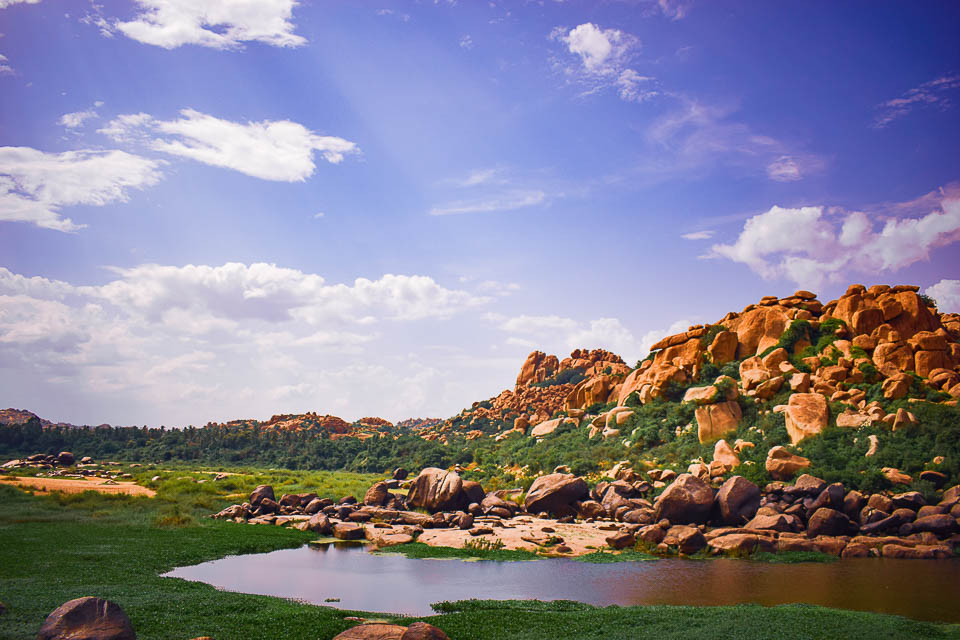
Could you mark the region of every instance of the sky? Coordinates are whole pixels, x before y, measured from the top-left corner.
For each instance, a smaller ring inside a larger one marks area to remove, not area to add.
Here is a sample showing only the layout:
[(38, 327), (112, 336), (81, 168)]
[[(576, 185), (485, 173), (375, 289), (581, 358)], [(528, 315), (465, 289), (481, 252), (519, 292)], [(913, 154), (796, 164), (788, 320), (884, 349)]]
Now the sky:
[(607, 348), (633, 364), (657, 339), (771, 296), (809, 289), (827, 302), (853, 283), (917, 284), (947, 312), (960, 312), (960, 7), (956, 2), (842, 2), (685, 0), (496, 2), (323, 2), (313, 0), (0, 0), (0, 406), (29, 409), (53, 421), (177, 426), (310, 410), (345, 417), (447, 417), (512, 385), (525, 356), (535, 348), (564, 357), (574, 348)]

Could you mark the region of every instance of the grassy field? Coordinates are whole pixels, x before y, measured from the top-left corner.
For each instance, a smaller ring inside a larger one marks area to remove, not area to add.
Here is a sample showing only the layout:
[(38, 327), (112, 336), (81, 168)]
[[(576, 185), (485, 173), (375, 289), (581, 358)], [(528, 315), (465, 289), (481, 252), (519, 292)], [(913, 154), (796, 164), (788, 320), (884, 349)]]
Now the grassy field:
[[(345, 616), (390, 617), (378, 614), (352, 612), (275, 598), (219, 591), (208, 585), (158, 577), (168, 570), (233, 554), (264, 552), (304, 544), (312, 535), (275, 527), (215, 522), (201, 517), (233, 499), (226, 497), (249, 489), (261, 482), (273, 482), (279, 492), (313, 491), (331, 497), (363, 491), (373, 477), (348, 474), (301, 474), (256, 470), (216, 482), (196, 483), (208, 474), (174, 468), (156, 484), (157, 499), (89, 494), (34, 496), (0, 485), (0, 597), (9, 611), (0, 617), (0, 639), (33, 639), (47, 614), (66, 600), (91, 594), (116, 601), (128, 613), (141, 639), (176, 640), (208, 635), (218, 640), (262, 638), (328, 639), (356, 623), (344, 620)], [(666, 638), (960, 638), (960, 626), (930, 624), (897, 617), (798, 605), (774, 607), (594, 607), (570, 602), (544, 603), (533, 601), (468, 601), (441, 604), (442, 614), (427, 619), (457, 640), (483, 639)], [(143, 469), (142, 474), (157, 475), (156, 469)]]

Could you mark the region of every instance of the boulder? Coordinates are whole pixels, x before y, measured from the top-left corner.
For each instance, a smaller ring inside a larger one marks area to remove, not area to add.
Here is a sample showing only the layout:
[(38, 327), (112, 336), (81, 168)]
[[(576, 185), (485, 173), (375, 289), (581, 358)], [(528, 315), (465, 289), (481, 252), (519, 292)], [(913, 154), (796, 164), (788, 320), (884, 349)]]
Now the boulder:
[(481, 503), (484, 499), (486, 495), (480, 483), (475, 481), (463, 481), (462, 490), (468, 504), (471, 503)]
[(685, 391), (682, 401), (684, 403), (693, 403), (697, 405), (706, 405), (714, 403), (719, 399), (720, 393), (716, 386), (711, 385), (699, 387), (691, 387)]
[(440, 629), (434, 626), (424, 622), (415, 622), (409, 626), (402, 636), (400, 640), (449, 640), (449, 637)]
[(769, 474), (776, 480), (784, 481), (790, 479), (800, 470), (810, 466), (810, 460), (806, 458), (791, 453), (782, 446), (775, 446), (769, 450), (765, 463), (765, 467)]
[(829, 536), (840, 536), (848, 534), (855, 528), (848, 517), (842, 513), (833, 509), (824, 507), (817, 510), (809, 519), (807, 527), (807, 536), (814, 537), (822, 535)]
[(398, 625), (378, 623), (371, 624), (361, 624), (348, 629), (334, 637), (333, 640), (401, 640), (403, 634), (407, 631), (407, 627)]
[(364, 497), (364, 504), (371, 506), (385, 506), (393, 497), (388, 490), (386, 482), (377, 482), (368, 489)]
[(732, 470), (740, 465), (740, 459), (734, 451), (725, 440), (721, 439), (715, 444), (713, 458), (714, 461), (722, 465), (724, 472)]
[(712, 342), (708, 347), (707, 351), (712, 362), (718, 366), (735, 360), (738, 343), (737, 335), (730, 331), (722, 331), (717, 333)]
[(70, 466), (74, 465), (75, 461), (74, 454), (68, 451), (63, 451), (58, 454), (57, 459), (57, 464), (61, 466)]
[(660, 496), (655, 506), (656, 520), (667, 519), (674, 524), (705, 523), (709, 519), (714, 500), (714, 493), (710, 485), (691, 474), (680, 474), (675, 481), (668, 486)]
[(790, 397), (785, 414), (786, 428), (791, 439), (791, 443), (795, 445), (806, 437), (819, 434), (828, 426), (829, 411), (826, 398), (818, 393), (795, 393)]
[(547, 512), (558, 516), (575, 515), (576, 511), (574, 504), (587, 499), (589, 494), (588, 487), (584, 479), (572, 475), (555, 473), (539, 477), (532, 484), (525, 499), (525, 507), (528, 512), (533, 513)]
[(695, 416), (698, 427), (698, 438), (701, 443), (711, 442), (726, 435), (731, 432), (736, 431), (742, 414), (739, 404), (734, 401), (728, 401), (710, 405), (698, 406), (695, 412)]
[(359, 540), (365, 538), (363, 526), (354, 523), (341, 522), (332, 526), (332, 533), (335, 538), (346, 540)]
[(307, 529), (320, 535), (330, 535), (333, 530), (332, 524), (326, 514), (320, 513), (315, 513), (307, 522)]
[(407, 498), (408, 504), (413, 507), (420, 507), (432, 512), (451, 510), (455, 510), (464, 506), (463, 481), (458, 474), (434, 467), (430, 467), (422, 470), (415, 480)]
[(38, 640), (134, 640), (136, 636), (131, 621), (118, 604), (104, 599), (89, 596), (75, 599), (65, 603), (49, 614), (37, 635)]
[(269, 485), (260, 485), (255, 488), (250, 497), (250, 503), (254, 506), (259, 506), (260, 504), (265, 498), (274, 501), (275, 497), (273, 487)]
[(802, 524), (796, 516), (785, 514), (758, 514), (743, 527), (746, 529), (765, 530), (769, 531), (788, 532), (793, 532), (799, 530)]
[(724, 524), (732, 526), (741, 526), (754, 517), (760, 505), (761, 493), (759, 488), (754, 484), (741, 476), (733, 476), (722, 485), (716, 496), (716, 502), (720, 512), (720, 519)]
[(392, 476), (394, 480), (402, 481), (406, 479), (408, 475), (408, 471), (405, 468), (399, 467), (394, 470)]
[(635, 537), (632, 533), (624, 532), (619, 532), (605, 538), (605, 542), (613, 549), (618, 550), (633, 546), (636, 541)]

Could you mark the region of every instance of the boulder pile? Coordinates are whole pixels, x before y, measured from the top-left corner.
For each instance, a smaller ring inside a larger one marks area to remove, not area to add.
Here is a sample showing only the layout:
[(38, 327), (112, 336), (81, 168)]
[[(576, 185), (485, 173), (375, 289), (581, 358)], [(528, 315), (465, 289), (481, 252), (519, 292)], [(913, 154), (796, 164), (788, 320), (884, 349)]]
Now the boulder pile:
[[(690, 554), (700, 552), (741, 555), (761, 551), (816, 551), (845, 557), (950, 558), (960, 545), (960, 485), (939, 491), (939, 501), (930, 505), (920, 492), (863, 494), (803, 473), (792, 485), (774, 481), (762, 489), (740, 475), (728, 478), (717, 490), (696, 474), (656, 470), (647, 473), (648, 480), (625, 468), (620, 479), (600, 482), (591, 490), (584, 478), (557, 471), (537, 478), (521, 503), (519, 490), (485, 493), (478, 483), (463, 480), (456, 472), (427, 467), (410, 483), (407, 497), (390, 490), (401, 488), (396, 480), (379, 481), (368, 490), (362, 504), (350, 495), (336, 502), (311, 494), (285, 494), (277, 501), (271, 486), (257, 486), (247, 503), (230, 506), (213, 517), (257, 524), (287, 525), (342, 539), (365, 539), (381, 547), (414, 541), (425, 529), (460, 529), (475, 536), (492, 535), (497, 527), (511, 527), (515, 517), (558, 518), (558, 522), (599, 524), (601, 529), (612, 532), (606, 542), (615, 550), (637, 545), (653, 552)], [(654, 483), (664, 490), (654, 498)]]

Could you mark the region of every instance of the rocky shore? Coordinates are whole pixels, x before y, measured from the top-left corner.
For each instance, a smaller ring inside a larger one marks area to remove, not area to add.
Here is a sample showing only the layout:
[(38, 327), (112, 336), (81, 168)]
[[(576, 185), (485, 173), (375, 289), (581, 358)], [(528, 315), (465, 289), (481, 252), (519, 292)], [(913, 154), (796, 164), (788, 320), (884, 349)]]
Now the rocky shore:
[(247, 502), (228, 507), (212, 517), (253, 524), (289, 526), (344, 540), (367, 540), (380, 548), (417, 541), (436, 546), (462, 547), (469, 541), (489, 547), (530, 550), (548, 555), (573, 556), (604, 550), (636, 549), (660, 555), (712, 554), (744, 557), (757, 552), (813, 551), (848, 558), (876, 557), (918, 559), (948, 559), (960, 548), (960, 485), (938, 490), (935, 503), (918, 492), (864, 494), (804, 473), (791, 484), (773, 481), (761, 489), (740, 475), (728, 478), (717, 490), (693, 473), (655, 472), (657, 483), (670, 483), (654, 498), (654, 486), (646, 479), (601, 481), (592, 490), (584, 478), (560, 471), (537, 478), (524, 496), (520, 490), (485, 492), (479, 483), (462, 479), (457, 472), (426, 467), (411, 481), (404, 482), (407, 472), (398, 468), (393, 478), (372, 485), (361, 502), (351, 495), (335, 501), (310, 494), (283, 494), (278, 500), (271, 486), (258, 486)]

